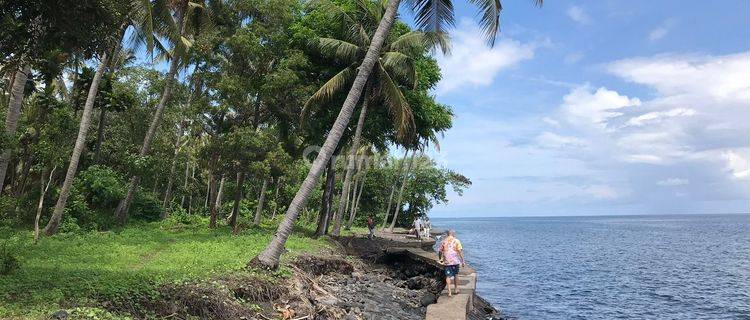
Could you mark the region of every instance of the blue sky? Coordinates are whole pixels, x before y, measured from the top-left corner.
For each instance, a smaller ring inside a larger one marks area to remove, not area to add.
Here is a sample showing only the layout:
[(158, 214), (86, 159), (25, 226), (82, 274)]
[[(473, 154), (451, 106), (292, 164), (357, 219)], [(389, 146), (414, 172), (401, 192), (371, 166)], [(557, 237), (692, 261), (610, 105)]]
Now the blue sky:
[(501, 37), (494, 48), (488, 48), (479, 36), (474, 7), (457, 1), (457, 27), (452, 31), (453, 55), (437, 57), (445, 77), (434, 92), (439, 101), (453, 106), (456, 116), (453, 127), (443, 139), (440, 153), (432, 152), (441, 164), (468, 176), (475, 184), (460, 197), (452, 194), (450, 204), (436, 207), (431, 216), (501, 216), (750, 212), (750, 40), (750, 1), (635, 1), (608, 0), (588, 1), (549, 1), (541, 8), (534, 7), (531, 0), (504, 1)]

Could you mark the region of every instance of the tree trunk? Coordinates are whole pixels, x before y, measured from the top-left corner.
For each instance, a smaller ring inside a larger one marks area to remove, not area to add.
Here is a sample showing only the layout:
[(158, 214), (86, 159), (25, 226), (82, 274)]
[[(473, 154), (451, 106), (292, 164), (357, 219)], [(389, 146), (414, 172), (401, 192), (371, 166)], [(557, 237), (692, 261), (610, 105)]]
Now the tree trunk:
[[(193, 201), (193, 192), (191, 187), (189, 194), (188, 201), (189, 202), (188, 207), (188, 214), (190, 214), (192, 213)], [(195, 176), (195, 172), (196, 166), (195, 163), (192, 167), (191, 180), (194, 180)]]
[[(148, 130), (139, 153), (140, 157), (145, 157), (149, 152), (151, 143), (159, 126), (165, 108), (171, 97), (173, 85), (179, 64), (179, 57), (173, 55), (170, 65), (169, 70), (166, 76), (166, 81), (161, 98), (157, 106)], [(131, 178), (126, 196), (122, 199), (118, 205), (116, 212), (117, 219), (120, 225), (124, 225), (127, 222), (129, 205), (134, 197), (140, 178), (136, 175)], [(181, 36), (185, 34), (187, 25), (184, 21), (185, 6), (178, 11), (178, 24)], [(176, 46), (182, 45), (179, 42)]]
[(315, 233), (315, 237), (323, 236), (326, 232), (328, 228), (328, 224), (330, 211), (330, 203), (329, 199), (332, 195), (334, 191), (335, 179), (335, 163), (331, 158), (327, 167), (326, 175), (326, 179), (323, 192), (321, 210), (319, 216), (317, 228)]
[(101, 146), (103, 142), (104, 138), (104, 132), (106, 120), (106, 108), (102, 107), (100, 111), (97, 132), (97, 141), (95, 145), (95, 158), (97, 162), (101, 161)]
[(184, 208), (186, 198), (186, 194), (188, 186), (188, 180), (190, 176), (190, 166), (189, 157), (186, 157), (185, 172), (184, 182), (181, 199), (180, 202), (180, 208)]
[(219, 155), (214, 153), (211, 158), (210, 164), (209, 183), (209, 187), (207, 196), (207, 202), (210, 218), (209, 228), (215, 228), (217, 216), (216, 215), (217, 186), (216, 171), (216, 167), (218, 163)]
[(351, 229), (354, 222), (363, 190), (366, 180), (367, 169), (363, 167), (362, 174), (359, 180), (359, 190), (354, 200), (352, 205), (352, 209), (347, 226), (347, 229)]
[(272, 213), (272, 220), (275, 219), (276, 214), (278, 206), (279, 196), (279, 192), (281, 185), (283, 181), (283, 176), (281, 176), (276, 179), (276, 188), (274, 198), (274, 207)]
[(229, 221), (229, 225), (233, 226), (233, 233), (237, 233), (237, 220), (239, 215), (240, 207), (243, 196), (243, 189), (245, 174), (243, 171), (237, 172), (237, 185), (236, 183), (234, 202), (233, 209)]
[[(62, 215), (74, 180), (81, 155), (85, 146), (86, 138), (90, 124), (93, 107), (98, 91), (98, 87), (101, 81), (110, 57), (107, 54), (103, 54), (99, 65), (96, 71), (91, 85), (89, 89), (82, 116), (78, 134), (63, 184), (59, 194), (58, 200), (54, 209), (53, 214), (44, 230), (45, 235), (50, 235), (57, 232)], [(125, 30), (121, 30), (122, 35)]]
[(351, 149), (347, 161), (347, 166), (343, 186), (343, 196), (339, 204), (332, 234), (338, 236), (340, 232), (341, 225), (346, 208), (345, 208), (349, 201), (349, 191), (355, 163), (355, 160), (359, 146), (361, 135), (368, 106), (369, 95), (371, 94), (371, 85), (368, 83), (366, 87), (361, 109), (352, 143)]
[(221, 178), (219, 184), (217, 196), (215, 200), (214, 205), (216, 209), (216, 212), (217, 216), (221, 214), (221, 208), (223, 200), (224, 189), (224, 185), (226, 178), (222, 173)]
[(391, 190), (389, 198), (387, 210), (385, 215), (381, 229), (384, 231), (386, 227), (388, 220), (391, 208), (392, 208), (392, 202), (396, 187), (400, 178), (409, 150), (407, 149), (403, 158), (399, 165), (396, 176), (394, 178), (393, 184)]
[(301, 210), (305, 205), (312, 190), (315, 186), (326, 164), (333, 154), (350, 119), (355, 106), (360, 99), (363, 90), (377, 60), (384, 41), (390, 30), (396, 17), (400, 0), (393, 0), (388, 2), (386, 10), (376, 30), (364, 59), (358, 70), (357, 75), (340, 111), (321, 149), (313, 163), (309, 172), (287, 210), (284, 218), (271, 241), (267, 246), (255, 259), (256, 263), (266, 268), (277, 269), (280, 257), (286, 242), (293, 230), (294, 224)]
[(167, 187), (165, 191), (165, 194), (163, 202), (163, 211), (161, 216), (161, 220), (167, 218), (169, 214), (169, 210), (171, 199), (171, 193), (174, 181), (174, 178), (177, 167), (177, 162), (179, 153), (182, 147), (181, 140), (183, 133), (185, 127), (181, 126), (175, 141), (175, 148), (172, 162), (171, 164)]
[(45, 186), (44, 179), (44, 175), (43, 170), (40, 176), (40, 197), (38, 203), (35, 220), (34, 229), (34, 244), (38, 243), (39, 235), (39, 223), (41, 215), (44, 205), (44, 200), (47, 192), (52, 182), (53, 177), (57, 166), (54, 166), (49, 175)]
[[(6, 115), (5, 124), (5, 134), (10, 137), (15, 135), (17, 127), (24, 96), (24, 90), (28, 75), (31, 73), (31, 69), (30, 65), (26, 65), (20, 70), (16, 71), (13, 82)], [(0, 195), (3, 192), (6, 173), (11, 156), (11, 151), (9, 148), (0, 152)]]
[(268, 178), (264, 178), (258, 202), (254, 219), (254, 225), (259, 225), (261, 222), (263, 206), (264, 206), (265, 195), (268, 182)]
[(412, 154), (406, 169), (404, 173), (403, 181), (401, 185), (397, 199), (396, 206), (394, 209), (394, 214), (389, 228), (389, 232), (393, 232), (401, 207), (401, 203), (403, 199), (403, 193), (407, 183), (410, 170), (413, 164), (414, 158), (416, 154), (416, 149)]

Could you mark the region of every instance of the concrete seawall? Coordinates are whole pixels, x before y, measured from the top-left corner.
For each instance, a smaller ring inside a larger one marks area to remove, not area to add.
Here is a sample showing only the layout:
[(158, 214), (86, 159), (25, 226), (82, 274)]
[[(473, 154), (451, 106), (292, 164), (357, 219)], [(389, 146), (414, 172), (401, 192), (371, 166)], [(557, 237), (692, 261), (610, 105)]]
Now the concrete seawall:
[[(468, 265), (460, 269), (458, 279), (459, 289), (460, 293), (449, 296), (446, 287), (439, 296), (437, 302), (428, 306), (425, 319), (428, 320), (462, 320), (467, 319), (474, 305), (477, 278), (476, 271)], [(421, 261), (442, 268), (443, 266), (439, 261), (437, 254), (433, 251), (428, 251), (422, 248), (408, 247), (392, 247), (385, 249), (387, 253), (395, 254), (396, 253), (409, 255), (412, 259)]]

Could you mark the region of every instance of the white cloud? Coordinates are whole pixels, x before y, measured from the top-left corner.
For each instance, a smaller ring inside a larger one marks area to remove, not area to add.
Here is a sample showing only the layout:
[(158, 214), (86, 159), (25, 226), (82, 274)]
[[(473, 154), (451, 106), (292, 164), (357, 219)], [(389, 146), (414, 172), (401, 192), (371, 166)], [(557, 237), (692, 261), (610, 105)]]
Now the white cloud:
[(649, 32), (648, 39), (653, 42), (653, 41), (657, 41), (663, 38), (669, 33), (669, 29), (663, 26), (660, 26), (656, 28)]
[(667, 36), (672, 28), (675, 24), (676, 20), (671, 18), (667, 19), (658, 26), (650, 31), (648, 35), (648, 41), (655, 42), (660, 40)]
[(566, 13), (570, 19), (571, 19), (577, 23), (583, 25), (587, 25), (592, 23), (593, 22), (592, 18), (588, 15), (582, 7), (576, 6), (571, 6), (566, 12)]
[(566, 120), (576, 125), (583, 126), (593, 126), (599, 128), (604, 128), (609, 119), (622, 115), (621, 109), (626, 107), (639, 106), (641, 103), (638, 98), (630, 98), (603, 87), (598, 88), (595, 92), (590, 86), (586, 85), (574, 89), (569, 93), (563, 97), (563, 103), (560, 108)]
[(617, 61), (607, 66), (610, 72), (627, 80), (654, 88), (664, 97), (676, 98), (688, 96), (693, 97), (697, 96), (719, 100), (740, 100), (744, 102), (750, 102), (750, 52), (721, 56), (683, 56), (665, 55), (648, 58), (636, 58)]
[(731, 174), (733, 178), (738, 179), (745, 179), (750, 178), (750, 162), (744, 157), (736, 152), (732, 150), (728, 150), (723, 154), (727, 161), (727, 169)]
[(676, 108), (666, 111), (658, 111), (646, 113), (629, 119), (624, 126), (642, 126), (648, 123), (658, 122), (669, 118), (683, 116), (692, 116), (696, 114), (696, 110), (685, 108)]
[(682, 186), (690, 184), (688, 179), (676, 178), (669, 178), (667, 179), (661, 180), (657, 182), (658, 187), (659, 186)]
[(544, 117), (543, 116), (542, 121), (549, 125), (556, 127), (559, 127), (560, 125), (559, 121), (553, 119), (549, 117)]
[(452, 53), (448, 56), (438, 54), (436, 58), (441, 69), (442, 79), (439, 83), (436, 90), (440, 94), (455, 90), (465, 86), (487, 86), (491, 84), (498, 73), (514, 66), (523, 61), (534, 58), (534, 52), (540, 44), (532, 43), (524, 43), (505, 37), (495, 44), (494, 48), (489, 47), (481, 36), (481, 29), (474, 23), (467, 20), (461, 22), (452, 35)]

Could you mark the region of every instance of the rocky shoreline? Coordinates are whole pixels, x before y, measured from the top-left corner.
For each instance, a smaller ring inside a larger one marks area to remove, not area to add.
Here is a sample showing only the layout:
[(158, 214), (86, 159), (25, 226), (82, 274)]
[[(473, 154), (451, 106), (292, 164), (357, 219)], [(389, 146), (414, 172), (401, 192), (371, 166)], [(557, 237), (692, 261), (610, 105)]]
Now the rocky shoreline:
[[(378, 320), (425, 319), (427, 307), (436, 302), (444, 288), (444, 275), (440, 268), (402, 253), (389, 253), (387, 249), (393, 244), (387, 239), (378, 238), (371, 240), (358, 236), (336, 238), (333, 250), (313, 255), (301, 255), (286, 263), (283, 268), (292, 273), (285, 276), (277, 276), (251, 271), (243, 271), (203, 281), (172, 284), (161, 286), (154, 297), (133, 296), (123, 300), (102, 299), (97, 305), (113, 314), (139, 319), (165, 318), (174, 319), (279, 319), (290, 320), (315, 319)], [(473, 305), (466, 317), (473, 320), (501, 319), (499, 312), (479, 296), (474, 296)], [(52, 319), (69, 319), (66, 310), (60, 310), (53, 315)], [(68, 311), (81, 306), (70, 305)]]

